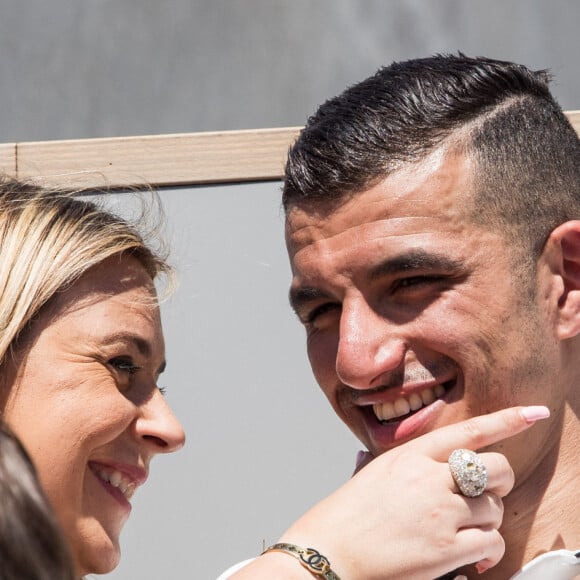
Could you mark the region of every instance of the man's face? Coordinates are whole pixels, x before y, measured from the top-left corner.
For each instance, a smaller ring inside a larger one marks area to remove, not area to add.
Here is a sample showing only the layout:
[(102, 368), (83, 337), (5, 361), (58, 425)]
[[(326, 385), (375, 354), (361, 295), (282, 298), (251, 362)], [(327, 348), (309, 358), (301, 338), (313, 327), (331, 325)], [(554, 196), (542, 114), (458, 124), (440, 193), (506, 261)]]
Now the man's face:
[(287, 218), (287, 244), (293, 272), (291, 302), (307, 331), (307, 349), (314, 375), (337, 414), (374, 455), (378, 454), (443, 425), (516, 404), (545, 404), (553, 407), (563, 395), (556, 386), (558, 352), (553, 317), (535, 296), (537, 281), (514, 270), (515, 257), (505, 236), (470, 222), (471, 165), (469, 159), (437, 150), (422, 162), (403, 168), (369, 189), (350, 198), (337, 207), (297, 205), (290, 209)]

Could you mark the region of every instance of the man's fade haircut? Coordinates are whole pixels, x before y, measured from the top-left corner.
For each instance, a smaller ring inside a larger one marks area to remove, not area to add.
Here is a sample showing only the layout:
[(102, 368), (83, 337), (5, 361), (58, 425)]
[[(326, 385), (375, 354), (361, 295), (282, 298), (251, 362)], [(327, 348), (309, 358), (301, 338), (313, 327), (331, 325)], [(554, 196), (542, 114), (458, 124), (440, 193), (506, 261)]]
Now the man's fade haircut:
[(546, 71), (532, 71), (522, 65), (482, 57), (470, 58), (460, 53), (394, 63), (321, 105), (307, 123), (288, 153), (283, 191), (283, 204), (287, 213), (294, 205), (316, 202), (338, 203), (372, 186), (402, 166), (422, 159), (445, 141), (452, 143), (456, 150), (467, 153), (475, 163), (473, 221), (506, 230), (510, 237), (525, 243), (531, 258), (538, 256), (550, 231), (560, 223), (580, 216), (580, 140), (549, 89), (550, 74)]

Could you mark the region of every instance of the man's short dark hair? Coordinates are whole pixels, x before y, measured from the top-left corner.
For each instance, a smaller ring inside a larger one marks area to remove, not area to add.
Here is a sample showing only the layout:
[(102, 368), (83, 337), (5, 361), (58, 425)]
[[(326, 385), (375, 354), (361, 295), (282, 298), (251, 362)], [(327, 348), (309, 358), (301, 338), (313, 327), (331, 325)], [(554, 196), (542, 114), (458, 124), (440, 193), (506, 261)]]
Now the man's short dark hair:
[(419, 161), (446, 141), (475, 161), (473, 220), (500, 228), (519, 241), (526, 240), (533, 256), (538, 255), (550, 231), (560, 223), (580, 216), (580, 142), (576, 133), (549, 90), (550, 75), (545, 71), (532, 71), (522, 65), (480, 57), (472, 58), (460, 54), (436, 56), (392, 64), (323, 104), (309, 120), (289, 152), (285, 175), (283, 202), (285, 209), (306, 202), (326, 202), (337, 203), (372, 186), (403, 165)]

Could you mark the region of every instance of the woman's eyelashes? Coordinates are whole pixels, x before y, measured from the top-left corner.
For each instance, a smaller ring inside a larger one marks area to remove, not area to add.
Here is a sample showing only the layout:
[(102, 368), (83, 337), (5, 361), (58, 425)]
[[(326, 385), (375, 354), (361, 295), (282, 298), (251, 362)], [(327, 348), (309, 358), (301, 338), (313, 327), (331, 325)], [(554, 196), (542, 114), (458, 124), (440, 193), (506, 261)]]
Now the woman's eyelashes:
[[(125, 373), (131, 376), (136, 374), (139, 371), (143, 369), (143, 367), (135, 364), (134, 363), (131, 358), (125, 357), (116, 357), (109, 360), (108, 363), (111, 366), (116, 370), (120, 372)], [(168, 389), (165, 387), (160, 387), (156, 385), (156, 387), (164, 397)]]
[(109, 360), (109, 364), (114, 368), (119, 371), (127, 373), (130, 375), (134, 375), (137, 372), (142, 369), (142, 367), (133, 363), (132, 359), (125, 357), (116, 357)]

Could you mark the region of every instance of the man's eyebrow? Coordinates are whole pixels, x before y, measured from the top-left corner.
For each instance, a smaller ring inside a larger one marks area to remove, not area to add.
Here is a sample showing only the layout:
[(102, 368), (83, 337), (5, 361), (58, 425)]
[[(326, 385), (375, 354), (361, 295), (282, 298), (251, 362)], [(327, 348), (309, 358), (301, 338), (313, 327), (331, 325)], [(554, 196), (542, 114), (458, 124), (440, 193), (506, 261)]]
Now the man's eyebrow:
[(385, 260), (376, 266), (370, 269), (367, 275), (367, 279), (372, 282), (385, 276), (400, 274), (405, 272), (409, 272), (425, 270), (427, 271), (431, 270), (445, 272), (456, 272), (462, 268), (463, 262), (456, 260), (444, 255), (428, 252), (421, 250), (414, 250), (409, 252), (392, 257)]
[(289, 292), (289, 300), (291, 308), (298, 314), (301, 308), (306, 304), (319, 300), (329, 299), (330, 295), (322, 290), (314, 287), (305, 286), (301, 287), (291, 288)]
[[(366, 276), (369, 282), (375, 281), (387, 276), (400, 274), (405, 272), (422, 271), (456, 272), (462, 270), (463, 262), (438, 254), (421, 250), (413, 250), (387, 259), (370, 269)], [(305, 286), (290, 288), (289, 295), (290, 306), (298, 314), (305, 305), (320, 300), (328, 300), (333, 298), (326, 292), (316, 287)]]

